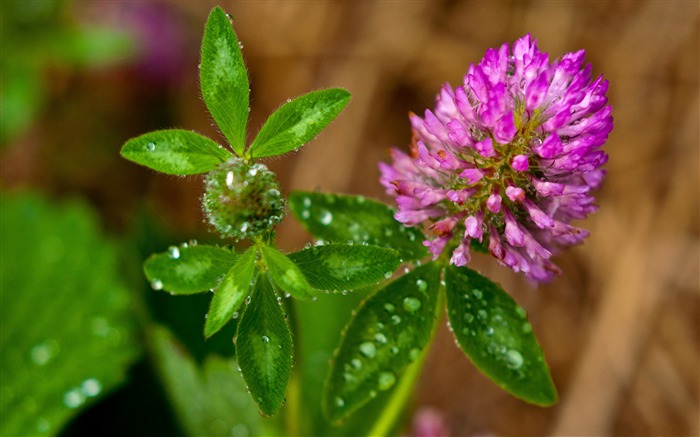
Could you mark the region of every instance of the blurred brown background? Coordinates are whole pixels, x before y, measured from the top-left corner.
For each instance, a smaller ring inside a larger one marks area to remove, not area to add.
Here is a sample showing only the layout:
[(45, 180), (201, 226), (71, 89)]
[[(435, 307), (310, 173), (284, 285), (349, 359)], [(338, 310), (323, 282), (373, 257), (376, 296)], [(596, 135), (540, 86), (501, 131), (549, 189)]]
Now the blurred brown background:
[[(551, 58), (585, 47), (595, 75), (603, 74), (609, 81), (615, 128), (605, 148), (609, 154), (608, 176), (599, 196), (600, 211), (581, 225), (593, 232), (585, 244), (556, 258), (566, 273), (551, 284), (536, 289), (487, 257), (475, 257), (474, 265), (503, 284), (528, 311), (560, 392), (559, 405), (546, 409), (531, 406), (510, 397), (478, 373), (454, 345), (445, 328), (440, 332), (415, 400), (415, 408), (434, 408), (442, 415), (450, 435), (700, 435), (699, 400), (700, 305), (699, 214), (699, 5), (697, 1), (363, 1), (221, 1), (221, 6), (233, 16), (252, 80), (252, 132), (286, 99), (317, 88), (345, 86), (354, 96), (350, 106), (328, 130), (298, 153), (267, 162), (279, 176), (285, 190), (306, 189), (362, 194), (389, 201), (378, 183), (377, 161), (388, 159), (388, 146), (406, 147), (411, 137), (406, 113), (431, 107), (441, 83), (459, 84), (470, 62), (478, 62), (486, 50), (531, 32)], [(37, 122), (2, 151), (2, 188), (36, 187), (57, 194), (78, 192), (88, 196), (116, 230), (127, 226), (141, 202), (163, 215), (168, 226), (192, 233), (206, 231), (199, 211), (200, 179), (160, 176), (119, 159), (118, 150), (126, 139), (149, 130), (179, 126), (219, 138), (199, 96), (197, 75), (198, 47), (206, 17), (215, 1), (132, 2), (118, 1), (74, 1), (71, 11), (78, 21), (126, 28), (136, 36), (142, 56), (130, 65), (77, 71), (54, 66), (46, 74), (50, 94)], [(298, 249), (309, 237), (289, 219), (280, 230), (282, 248)]]

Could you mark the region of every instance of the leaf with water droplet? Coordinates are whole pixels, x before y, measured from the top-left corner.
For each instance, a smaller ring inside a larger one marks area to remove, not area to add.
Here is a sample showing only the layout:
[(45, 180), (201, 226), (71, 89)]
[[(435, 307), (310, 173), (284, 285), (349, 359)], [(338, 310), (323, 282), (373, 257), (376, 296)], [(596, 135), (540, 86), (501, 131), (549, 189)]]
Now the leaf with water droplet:
[(211, 12), (207, 21), (201, 47), (200, 82), (203, 99), (211, 115), (237, 155), (242, 156), (245, 149), (246, 130), (249, 114), (249, 82), (246, 68), (236, 35), (228, 18), (223, 10), (217, 6)]
[(509, 295), (498, 285), (471, 269), (464, 267), (449, 266), (445, 272), (448, 315), (455, 336), (461, 348), (478, 368), (498, 385), (515, 396), (528, 402), (544, 406), (554, 404), (557, 399), (556, 389), (553, 383), (541, 349), (531, 329), (523, 329), (524, 324), (530, 326), (525, 320), (525, 313)]
[(238, 330), (236, 342), (237, 354), (242, 373), (253, 397), (264, 415), (273, 415), (283, 403), (292, 365), (292, 339), (281, 308), (277, 303), (270, 281), (265, 273), (259, 273), (250, 302), (242, 316)]
[(212, 140), (191, 131), (179, 129), (170, 129), (147, 133), (131, 139), (125, 143), (121, 150), (121, 155), (128, 160), (166, 174), (184, 176), (205, 173), (213, 169), (219, 164), (230, 158), (232, 154)]
[(267, 120), (249, 148), (248, 153), (253, 159), (280, 155), (295, 150), (311, 140), (327, 126), (330, 122), (334, 120), (349, 102), (351, 97), (350, 93), (346, 90), (338, 88), (333, 88), (312, 92), (288, 101), (274, 112)]
[(270, 276), (276, 286), (284, 292), (288, 293), (298, 299), (306, 300), (313, 297), (313, 289), (302, 272), (292, 260), (278, 250), (268, 246), (262, 246), (262, 253), (263, 259), (267, 265)]
[[(292, 193), (289, 199), (289, 208), (302, 225), (315, 237), (329, 241), (362, 243), (395, 249), (399, 252), (404, 261), (421, 259), (427, 256), (427, 249), (421, 244), (425, 236), (416, 228), (409, 228), (394, 219), (394, 211), (383, 203), (360, 196), (314, 193), (297, 191)], [(327, 213), (331, 214), (332, 220), (328, 223)]]
[[(333, 421), (341, 420), (376, 396), (377, 391), (389, 389), (407, 366), (418, 357), (429, 341), (437, 320), (437, 303), (441, 266), (430, 262), (395, 280), (365, 300), (345, 330), (325, 387), (323, 407), (328, 418)], [(345, 400), (341, 408), (332, 400), (338, 396)], [(417, 285), (417, 279), (424, 281), (426, 286)], [(378, 323), (382, 326), (381, 337), (377, 330)], [(343, 373), (349, 373), (353, 378), (345, 378)], [(406, 298), (410, 304), (405, 304)]]
[(130, 262), (120, 257), (120, 248), (102, 232), (99, 217), (86, 203), (75, 201), (55, 203), (38, 196), (26, 194), (19, 195), (3, 194), (0, 198), (0, 290), (1, 300), (0, 317), (2, 321), (0, 379), (2, 386), (0, 400), (0, 435), (57, 435), (70, 420), (95, 404), (98, 399), (126, 382), (127, 371), (140, 354), (140, 347), (135, 330), (137, 324), (130, 303), (131, 294), (124, 280), (124, 263)]
[(178, 257), (174, 258), (170, 249), (167, 253), (153, 254), (144, 264), (144, 272), (149, 281), (160, 281), (160, 289), (177, 294), (192, 294), (207, 291), (216, 287), (219, 283), (219, 279), (227, 273), (235, 263), (238, 257), (234, 252), (228, 249), (213, 246), (201, 245), (182, 247), (177, 248)]
[(221, 329), (228, 321), (232, 319), (233, 314), (237, 311), (250, 291), (250, 284), (253, 278), (255, 269), (256, 253), (255, 247), (249, 247), (238, 259), (221, 281), (212, 299), (206, 320), (204, 332), (205, 337), (208, 338)]
[(297, 265), (313, 288), (321, 290), (352, 290), (372, 285), (384, 280), (385, 271), (393, 272), (401, 263), (398, 252), (391, 249), (375, 246), (371, 246), (336, 244), (327, 244), (322, 246), (311, 247), (289, 255), (290, 259)]

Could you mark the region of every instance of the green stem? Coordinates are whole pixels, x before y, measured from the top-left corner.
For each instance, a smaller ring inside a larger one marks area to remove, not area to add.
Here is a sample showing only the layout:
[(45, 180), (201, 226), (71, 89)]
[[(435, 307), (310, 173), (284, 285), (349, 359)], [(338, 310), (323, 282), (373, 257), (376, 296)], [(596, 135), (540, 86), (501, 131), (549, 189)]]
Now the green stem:
[(419, 358), (408, 366), (398, 385), (392, 393), (390, 398), (385, 405), (382, 413), (368, 433), (367, 436), (385, 436), (389, 435), (402, 414), (414, 388), (422, 369), (435, 336), (438, 327), (441, 322), (445, 300), (445, 296), (442, 287), (440, 287), (435, 312), (436, 322), (433, 327), (431, 335), (431, 339)]

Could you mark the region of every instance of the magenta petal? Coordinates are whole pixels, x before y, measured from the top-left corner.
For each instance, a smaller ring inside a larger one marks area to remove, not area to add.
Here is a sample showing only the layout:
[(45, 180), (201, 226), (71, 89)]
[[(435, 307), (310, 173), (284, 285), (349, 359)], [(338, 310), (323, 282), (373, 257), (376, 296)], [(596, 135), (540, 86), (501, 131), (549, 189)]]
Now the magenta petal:
[(493, 131), (494, 137), (499, 143), (506, 144), (510, 142), (516, 134), (517, 130), (515, 126), (514, 120), (514, 116), (512, 111), (511, 111), (499, 119)]
[(487, 158), (495, 157), (496, 155), (495, 151), (493, 147), (492, 141), (489, 137), (483, 140), (478, 142), (473, 146), (478, 153)]
[(524, 244), (524, 235), (519, 226), (510, 212), (506, 209), (504, 211), (504, 215), (506, 224), (504, 233), (507, 242), (513, 246), (518, 247), (522, 247)]

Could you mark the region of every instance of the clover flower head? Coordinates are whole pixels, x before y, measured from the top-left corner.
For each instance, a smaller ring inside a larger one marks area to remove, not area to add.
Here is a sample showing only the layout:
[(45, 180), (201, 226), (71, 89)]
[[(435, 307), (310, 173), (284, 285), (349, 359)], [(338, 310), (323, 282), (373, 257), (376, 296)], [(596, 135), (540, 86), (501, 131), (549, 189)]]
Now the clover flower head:
[(607, 160), (607, 154), (601, 149), (614, 125), (606, 94), (609, 83), (601, 77), (592, 79), (590, 64), (584, 65), (584, 50), (568, 53), (551, 62), (528, 33), (511, 46), (505, 43), (498, 49), (489, 49), (478, 65), (470, 65), (463, 84), (454, 89), (446, 83), (438, 94), (434, 111), (426, 110), (424, 116), (410, 115), (413, 137), (409, 154), (392, 148), (393, 164), (380, 163), (381, 181), (388, 194), (396, 198), (398, 209), (395, 218), (409, 227), (428, 222), (432, 237), (424, 243), (436, 259), (446, 250), (451, 250), (451, 263), (460, 266), (470, 262), (470, 245), (486, 246), (499, 263), (525, 275), (533, 281), (548, 282), (561, 270), (551, 261), (552, 254), (562, 247), (580, 243), (589, 233), (570, 224), (572, 220), (584, 218), (597, 209), (591, 191), (599, 187), (605, 174), (601, 167)]

